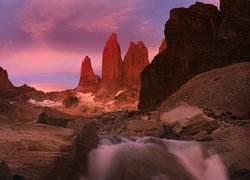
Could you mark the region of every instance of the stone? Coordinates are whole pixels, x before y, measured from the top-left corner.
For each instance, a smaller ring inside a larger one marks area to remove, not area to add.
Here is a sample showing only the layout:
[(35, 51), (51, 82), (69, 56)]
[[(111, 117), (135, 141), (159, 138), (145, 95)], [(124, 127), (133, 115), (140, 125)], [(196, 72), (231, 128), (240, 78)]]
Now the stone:
[(73, 106), (77, 106), (79, 102), (79, 100), (76, 96), (72, 95), (68, 95), (63, 101), (63, 105), (67, 108), (69, 108)]
[(4, 159), (7, 164), (8, 164), (10, 171), (13, 175), (19, 175), (19, 177), (23, 177), (26, 179), (34, 179), (34, 177), (37, 179), (72, 179), (72, 178), (76, 164), (75, 162), (79, 155), (76, 153), (77, 137), (78, 137), (72, 129), (68, 129), (40, 124), (6, 124), (0, 123), (0, 159)]
[(163, 126), (166, 126), (171, 129), (174, 133), (175, 134), (180, 137), (183, 136), (187, 136), (194, 135), (201, 132), (202, 131), (206, 131), (210, 133), (216, 129), (219, 128), (219, 124), (214, 119), (207, 116), (203, 113), (202, 109), (198, 108), (199, 107), (189, 106), (188, 104), (184, 104), (178, 106), (171, 110), (167, 112), (162, 113), (160, 117), (161, 122)]
[(5, 70), (1, 67), (0, 68), (0, 89), (4, 89), (5, 90), (9, 89), (14, 88), (14, 87), (10, 80), (9, 80), (7, 71)]
[(165, 50), (166, 48), (167, 50), (167, 44), (165, 39), (164, 38), (159, 48), (159, 53), (157, 54), (159, 54)]
[(129, 131), (147, 131), (158, 130), (159, 128), (159, 123), (155, 122), (157, 121), (151, 120), (130, 120), (129, 122), (128, 120), (127, 129)]
[(79, 83), (76, 89), (76, 91), (78, 91), (86, 93), (91, 93), (95, 92), (98, 88), (100, 84), (101, 79), (100, 78), (98, 75), (95, 75), (91, 64), (91, 59), (87, 56), (83, 59), (81, 70), (81, 75)]
[(148, 51), (146, 47), (142, 41), (139, 41), (136, 45), (134, 42), (130, 42), (129, 48), (124, 58), (123, 67), (123, 83), (128, 86), (130, 87), (134, 85), (140, 86), (140, 75), (143, 70), (149, 63), (148, 55)]
[(0, 179), (3, 180), (12, 180), (12, 175), (5, 161), (1, 160), (0, 161)]
[(64, 128), (67, 127), (68, 122), (69, 122), (78, 118), (80, 117), (76, 116), (69, 115), (60, 111), (47, 107), (45, 107), (40, 114), (37, 121), (39, 123), (51, 125), (53, 126), (64, 127)]
[(139, 104), (139, 109), (147, 111), (155, 108), (185, 83), (197, 74), (234, 63), (240, 62), (249, 61), (250, 57), (250, 44), (249, 37), (250, 27), (249, 14), (250, 8), (248, 0), (237, 1), (229, 0), (231, 1), (221, 0), (221, 13), (215, 6), (196, 2), (198, 3), (187, 8), (177, 8), (170, 11), (170, 18), (165, 25), (165, 39), (168, 44), (168, 48), (160, 54), (155, 57), (151, 64), (146, 67), (142, 73), (142, 81)]
[(113, 33), (110, 37), (108, 41), (107, 41), (103, 51), (102, 68), (102, 85), (110, 88), (110, 86), (117, 86), (121, 84), (122, 80), (122, 70), (123, 64), (121, 56), (121, 52), (120, 47), (117, 41), (117, 37), (115, 33)]
[(79, 151), (81, 155), (78, 160), (78, 164), (80, 164), (79, 171), (80, 172), (87, 172), (88, 160), (88, 155), (91, 150), (97, 148), (98, 140), (98, 135), (97, 128), (96, 124), (92, 120), (85, 118), (78, 118), (78, 119), (71, 121), (67, 124), (67, 128), (74, 129), (75, 131), (79, 136), (78, 147), (79, 145)]
[(213, 152), (218, 154), (221, 158), (223, 162), (227, 169), (230, 179), (244, 179), (244, 176), (247, 180), (249, 176), (250, 164), (250, 158), (249, 160), (250, 154), (250, 124), (248, 124), (244, 126), (232, 126), (225, 128), (220, 128), (214, 131), (210, 136), (212, 137), (213, 141), (202, 143), (202, 146), (209, 150), (209, 152)]

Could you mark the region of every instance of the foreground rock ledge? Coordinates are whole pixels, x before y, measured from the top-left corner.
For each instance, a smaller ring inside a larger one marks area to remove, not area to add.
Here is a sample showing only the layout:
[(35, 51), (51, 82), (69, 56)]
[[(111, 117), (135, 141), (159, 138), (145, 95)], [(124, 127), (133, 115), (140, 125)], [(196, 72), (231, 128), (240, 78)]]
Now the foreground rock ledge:
[(10, 170), (13, 175), (17, 174), (22, 176), (28, 179), (65, 179), (69, 178), (72, 174), (72, 170), (74, 169), (76, 156), (76, 141), (78, 136), (74, 132), (74, 130), (39, 124), (17, 124), (13, 125), (0, 123), (0, 159), (4, 160), (8, 165)]

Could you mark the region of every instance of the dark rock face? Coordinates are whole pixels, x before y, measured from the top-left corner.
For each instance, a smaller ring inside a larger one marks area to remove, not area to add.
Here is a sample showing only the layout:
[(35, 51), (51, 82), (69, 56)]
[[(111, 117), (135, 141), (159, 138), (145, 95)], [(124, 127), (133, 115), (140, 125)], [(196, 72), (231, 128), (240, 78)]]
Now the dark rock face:
[(0, 69), (0, 89), (6, 89), (4, 90), (9, 89), (10, 89), (14, 87), (10, 80), (8, 78), (8, 74), (6, 70), (4, 70), (1, 66)]
[(148, 51), (146, 47), (142, 41), (140, 41), (136, 44), (133, 42), (131, 42), (127, 53), (124, 59), (123, 72), (123, 83), (128, 86), (139, 85), (140, 83), (140, 75), (143, 70), (149, 63), (148, 55)]
[(142, 86), (140, 96), (139, 108), (143, 110), (149, 110), (154, 108), (161, 104), (165, 99), (182, 85), (195, 75), (202, 72), (234, 63), (244, 61), (249, 61), (250, 57), (250, 45), (249, 36), (250, 28), (249, 14), (250, 10), (249, 5), (249, 1), (245, 0), (239, 1), (227, 1), (221, 0), (221, 12), (219, 12), (215, 6), (201, 3), (197, 3), (187, 8), (179, 8), (171, 10), (170, 17), (165, 26), (165, 37), (168, 44), (168, 48), (160, 54), (156, 56), (150, 65), (146, 67), (142, 74)]
[(105, 46), (103, 51), (102, 70), (102, 85), (107, 86), (115, 86), (120, 84), (122, 80), (122, 63), (121, 52), (120, 47), (117, 41), (117, 38), (115, 33), (113, 33), (107, 42)]
[(81, 75), (79, 83), (77, 87), (77, 91), (85, 92), (86, 93), (91, 92), (95, 92), (99, 86), (101, 80), (99, 76), (95, 75), (93, 70), (92, 67), (90, 58), (87, 55), (82, 63), (81, 71)]
[(165, 39), (164, 38), (159, 48), (159, 54), (165, 50), (166, 48), (167, 50), (167, 44)]
[(5, 161), (1, 160), (0, 161), (0, 179), (7, 180), (11, 180), (12, 179), (12, 175)]

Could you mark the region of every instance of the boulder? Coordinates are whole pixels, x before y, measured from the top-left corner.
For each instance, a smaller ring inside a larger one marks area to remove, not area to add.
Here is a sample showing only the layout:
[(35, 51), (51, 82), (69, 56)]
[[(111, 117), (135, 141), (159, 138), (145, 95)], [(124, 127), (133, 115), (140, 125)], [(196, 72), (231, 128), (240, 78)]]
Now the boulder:
[(102, 68), (102, 84), (103, 86), (111, 88), (112, 85), (114, 87), (120, 85), (122, 81), (122, 68), (123, 64), (122, 63), (121, 52), (120, 47), (117, 41), (117, 37), (115, 33), (113, 33), (110, 37), (108, 41), (107, 41), (103, 51)]
[(78, 118), (79, 118), (79, 116), (75, 116), (69, 115), (60, 111), (47, 107), (44, 107), (38, 118), (37, 122), (40, 123), (56, 126), (61, 127), (67, 127), (68, 122), (69, 122)]
[(160, 129), (160, 125), (157, 121), (153, 120), (149, 119), (151, 120), (133, 119), (135, 120), (129, 120), (127, 124), (126, 131), (121, 134), (124, 136), (129, 136), (127, 137), (134, 136), (142, 137), (147, 136), (160, 137), (160, 133), (161, 133)]
[(208, 133), (210, 133), (216, 129), (219, 128), (219, 124), (214, 119), (207, 116), (203, 113), (202, 109), (198, 108), (199, 107), (189, 106), (188, 104), (185, 104), (178, 106), (171, 110), (167, 112), (162, 113), (160, 117), (161, 122), (163, 126), (166, 126), (173, 131), (173, 133), (180, 137), (190, 136), (194, 135), (198, 136), (199, 137), (200, 136), (195, 134), (197, 134), (203, 131), (205, 131)]
[(168, 48), (160, 54), (156, 56), (149, 66), (146, 67), (142, 73), (142, 84), (139, 103), (139, 108), (147, 111), (153, 109), (158, 106), (167, 98), (189, 80), (197, 74), (234, 63), (249, 61), (250, 57), (250, 45), (249, 36), (250, 28), (249, 14), (250, 8), (248, 0), (227, 1), (222, 0), (221, 3), (221, 12), (214, 6), (201, 3), (198, 2), (188, 8), (178, 8), (170, 11), (170, 18), (165, 25), (165, 39), (168, 44)]
[(76, 164), (75, 162), (79, 155), (76, 153), (77, 137), (78, 137), (73, 130), (40, 124), (6, 124), (0, 123), (0, 159), (4, 159), (8, 165), (11, 173), (15, 175), (19, 175), (24, 177), (26, 179), (68, 179), (72, 177)]
[(86, 173), (87, 171), (88, 159), (88, 155), (91, 150), (92, 149), (97, 148), (98, 140), (97, 126), (96, 125), (92, 120), (85, 118), (79, 118), (72, 121), (71, 121), (67, 124), (67, 128), (74, 129), (77, 134), (79, 135), (78, 148), (80, 155), (78, 160), (78, 164), (80, 164), (79, 169), (79, 170), (77, 171)]
[(142, 41), (139, 41), (136, 45), (134, 42), (130, 42), (129, 48), (124, 58), (123, 67), (123, 83), (128, 86), (130, 87), (134, 85), (140, 86), (140, 75), (143, 70), (149, 63), (148, 55), (148, 51), (146, 47)]
[(5, 161), (1, 160), (0, 161), (0, 179), (3, 180), (12, 180), (12, 175)]
[(99, 76), (94, 74), (93, 68), (92, 67), (90, 58), (87, 56), (86, 56), (82, 63), (81, 71), (81, 75), (79, 83), (76, 89), (76, 91), (78, 91), (86, 93), (92, 93), (96, 91), (100, 84), (100, 80), (101, 80)]
[(138, 119), (140, 120), (132, 120), (128, 121), (127, 128), (128, 131), (147, 131), (158, 130), (159, 128), (159, 123), (155, 122), (157, 121), (151, 120), (142, 120)]

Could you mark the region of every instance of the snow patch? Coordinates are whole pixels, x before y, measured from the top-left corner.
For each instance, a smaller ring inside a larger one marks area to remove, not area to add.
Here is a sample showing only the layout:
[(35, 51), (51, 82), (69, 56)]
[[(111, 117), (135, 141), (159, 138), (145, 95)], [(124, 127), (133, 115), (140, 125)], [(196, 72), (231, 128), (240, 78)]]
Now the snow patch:
[(94, 99), (95, 97), (96, 96), (91, 93), (84, 93), (86, 94), (79, 92), (77, 92), (77, 95), (76, 95), (80, 102), (81, 102), (89, 104), (90, 102), (90, 104), (94, 104), (95, 103)]
[(115, 104), (113, 103), (117, 100), (113, 100), (109, 102), (105, 105), (110, 105)]
[(49, 100), (40, 101), (40, 102), (33, 99), (30, 99), (28, 102), (36, 106), (47, 107), (58, 107), (62, 105), (62, 102), (56, 102)]
[(121, 90), (116, 93), (115, 97), (116, 97), (125, 91), (127, 91), (125, 89), (123, 90)]

